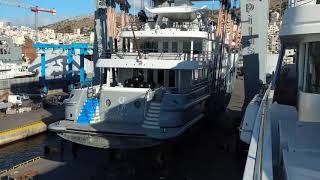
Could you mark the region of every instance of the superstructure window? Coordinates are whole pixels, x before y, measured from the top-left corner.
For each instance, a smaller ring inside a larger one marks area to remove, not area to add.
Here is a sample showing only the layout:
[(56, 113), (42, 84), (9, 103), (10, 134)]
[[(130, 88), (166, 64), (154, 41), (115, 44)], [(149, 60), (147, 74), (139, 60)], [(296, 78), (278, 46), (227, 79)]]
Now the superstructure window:
[(153, 72), (155, 71), (151, 70), (147, 70), (147, 82), (152, 83), (150, 82), (154, 83), (154, 77)]
[(185, 53), (189, 53), (191, 50), (191, 42), (189, 41), (183, 41), (183, 52)]
[(169, 87), (175, 87), (175, 70), (169, 70)]
[(169, 50), (169, 43), (167, 42), (163, 42), (163, 52), (167, 53)]
[(193, 50), (195, 54), (199, 54), (202, 53), (202, 42), (200, 41), (195, 41), (194, 44), (194, 50)]
[(158, 84), (162, 86), (164, 85), (164, 70), (158, 70)]
[(158, 42), (152, 42), (153, 53), (154, 52), (158, 52), (159, 51), (158, 48)]
[(173, 53), (178, 52), (178, 43), (176, 42), (172, 42), (172, 52), (175, 52)]
[(298, 66), (297, 63), (296, 58), (300, 56), (299, 55), (297, 49), (299, 49), (295, 46), (291, 45), (290, 47), (284, 47), (282, 51), (281, 58), (281, 66), (277, 69), (274, 95), (274, 99), (273, 100), (279, 104), (294, 106), (296, 105), (297, 101), (298, 80), (297, 71)]
[(150, 42), (149, 41), (144, 43), (143, 51), (146, 52), (158, 52), (158, 42), (152, 42), (154, 41)]
[(307, 52), (305, 56), (305, 67), (304, 80), (305, 78), (304, 85), (304, 91), (308, 93), (311, 93), (320, 94), (320, 50), (319, 52), (320, 46), (320, 42), (311, 42), (307, 44)]

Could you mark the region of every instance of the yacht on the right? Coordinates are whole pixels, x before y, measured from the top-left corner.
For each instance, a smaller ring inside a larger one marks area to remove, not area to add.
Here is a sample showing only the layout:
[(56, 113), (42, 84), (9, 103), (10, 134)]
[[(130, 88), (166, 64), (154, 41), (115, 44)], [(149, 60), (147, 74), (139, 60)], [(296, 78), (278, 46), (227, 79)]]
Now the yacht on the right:
[(264, 93), (257, 95), (248, 106), (240, 129), (240, 137), (242, 141), (250, 144), (243, 178), (244, 180), (259, 179), (266, 179), (309, 180), (320, 179), (320, 136), (320, 15), (320, 0), (289, 0), (289, 6), (284, 14), (280, 34), (282, 49), (280, 54), (276, 71), (274, 74), (272, 83), (265, 89)]

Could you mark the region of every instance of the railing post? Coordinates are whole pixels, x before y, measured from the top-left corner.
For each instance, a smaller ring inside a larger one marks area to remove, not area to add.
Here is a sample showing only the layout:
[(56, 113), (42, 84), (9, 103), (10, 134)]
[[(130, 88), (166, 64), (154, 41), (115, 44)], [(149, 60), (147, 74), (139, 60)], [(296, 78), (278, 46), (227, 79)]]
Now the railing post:
[(195, 41), (191, 40), (190, 54), (190, 58), (191, 62), (193, 59), (193, 54), (194, 42)]
[(85, 81), (85, 77), (84, 66), (84, 56), (86, 49), (81, 48), (80, 51), (80, 82), (82, 85)]
[(73, 63), (73, 57), (74, 49), (68, 49), (68, 56), (67, 60), (68, 66), (67, 78), (69, 85), (69, 90), (72, 90), (74, 88), (73, 79), (73, 67), (72, 69)]
[(42, 93), (47, 94), (48, 92), (48, 87), (46, 81), (46, 62), (45, 49), (41, 49), (41, 81), (43, 86), (42, 89)]

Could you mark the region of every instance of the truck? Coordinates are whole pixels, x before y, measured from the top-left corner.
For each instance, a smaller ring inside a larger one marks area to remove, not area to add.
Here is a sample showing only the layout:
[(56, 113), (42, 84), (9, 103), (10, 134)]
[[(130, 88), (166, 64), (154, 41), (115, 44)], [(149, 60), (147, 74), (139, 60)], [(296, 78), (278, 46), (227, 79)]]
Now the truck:
[(9, 95), (8, 98), (8, 102), (11, 103), (13, 104), (11, 105), (16, 105), (21, 106), (22, 104), (22, 97), (19, 95)]
[(11, 107), (12, 105), (12, 103), (6, 102), (0, 102), (0, 111), (6, 110), (6, 109)]

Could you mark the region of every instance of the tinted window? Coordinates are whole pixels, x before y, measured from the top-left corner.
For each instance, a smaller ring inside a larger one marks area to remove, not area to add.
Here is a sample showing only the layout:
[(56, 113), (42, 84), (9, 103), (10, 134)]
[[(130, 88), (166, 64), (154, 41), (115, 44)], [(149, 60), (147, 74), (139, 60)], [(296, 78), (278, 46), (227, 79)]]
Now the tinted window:
[(168, 52), (168, 50), (169, 46), (167, 45), (169, 45), (168, 42), (163, 42), (163, 52)]
[(281, 66), (278, 70), (276, 80), (276, 86), (274, 94), (274, 101), (280, 104), (295, 106), (297, 101), (297, 92), (298, 86), (297, 71), (296, 58), (298, 55), (296, 49), (297, 48), (287, 48), (283, 50), (281, 65)]
[(162, 86), (164, 85), (164, 70), (158, 70), (158, 84)]
[(306, 73), (305, 71), (305, 86), (304, 88), (305, 92), (312, 93), (320, 94), (320, 42), (310, 42), (312, 43), (308, 43), (308, 47), (306, 59), (305, 64), (306, 68), (305, 66)]
[(173, 70), (169, 70), (169, 87), (175, 87), (175, 71)]
[(172, 52), (177, 52), (178, 50), (178, 43), (176, 42), (172, 42)]

